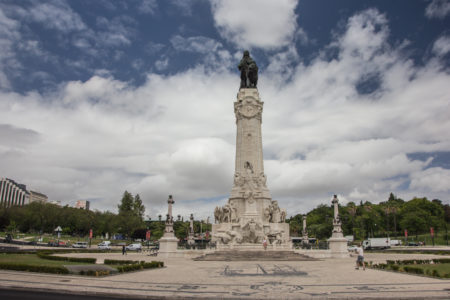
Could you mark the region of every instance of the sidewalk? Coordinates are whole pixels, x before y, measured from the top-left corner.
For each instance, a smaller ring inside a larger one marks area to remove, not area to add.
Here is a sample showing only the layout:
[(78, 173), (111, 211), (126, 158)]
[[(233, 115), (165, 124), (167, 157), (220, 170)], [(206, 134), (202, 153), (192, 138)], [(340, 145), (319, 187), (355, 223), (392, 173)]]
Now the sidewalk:
[[(286, 261), (242, 262), (194, 261), (190, 259), (163, 259), (166, 267), (162, 269), (155, 269), (100, 278), (82, 276), (41, 274), (0, 270), (0, 286), (5, 287), (32, 290), (52, 290), (60, 292), (105, 295), (115, 294), (130, 298), (169, 298), (270, 299), (334, 299), (347, 298), (362, 299), (389, 298), (394, 299), (433, 298), (450, 299), (450, 281), (378, 270), (355, 270), (354, 265), (355, 258), (345, 258), (314, 261)], [(84, 254), (70, 254), (79, 257), (96, 257), (100, 260), (107, 258), (155, 261), (155, 257), (130, 252), (126, 257), (116, 253), (100, 254)], [(382, 262), (388, 259), (401, 259), (442, 257), (437, 255), (387, 254), (366, 254), (366, 261)]]

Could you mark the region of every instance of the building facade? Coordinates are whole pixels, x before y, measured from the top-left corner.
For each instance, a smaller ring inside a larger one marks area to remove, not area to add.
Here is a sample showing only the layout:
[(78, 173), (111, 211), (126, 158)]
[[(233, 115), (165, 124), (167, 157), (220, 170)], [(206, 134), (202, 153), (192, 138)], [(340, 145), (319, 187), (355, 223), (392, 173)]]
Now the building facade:
[(89, 210), (90, 206), (90, 202), (86, 200), (78, 200), (75, 205), (75, 209), (76, 208), (82, 209)]
[(30, 196), (29, 203), (35, 202), (39, 202), (46, 203), (48, 201), (48, 197), (45, 195), (41, 193), (34, 191), (30, 191)]
[(26, 185), (22, 184), (19, 184), (13, 180), (6, 178), (2, 178), (0, 182), (0, 204), (7, 207), (14, 206), (22, 206), (30, 202), (30, 193), (26, 189)]

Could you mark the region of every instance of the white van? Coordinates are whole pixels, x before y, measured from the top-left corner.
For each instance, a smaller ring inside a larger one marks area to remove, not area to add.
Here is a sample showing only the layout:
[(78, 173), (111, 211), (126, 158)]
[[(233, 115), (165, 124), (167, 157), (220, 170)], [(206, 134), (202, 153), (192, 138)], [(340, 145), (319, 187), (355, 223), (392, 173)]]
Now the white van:
[(106, 250), (110, 250), (111, 248), (111, 242), (109, 241), (103, 241), (102, 243), (98, 244), (98, 248), (101, 249)]
[(132, 244), (131, 244), (127, 246), (126, 245), (126, 250), (129, 251), (135, 251), (139, 252), (142, 251), (142, 247), (140, 243), (134, 243)]
[(86, 248), (88, 247), (88, 243), (86, 242), (77, 242), (73, 244), (72, 247), (75, 248)]

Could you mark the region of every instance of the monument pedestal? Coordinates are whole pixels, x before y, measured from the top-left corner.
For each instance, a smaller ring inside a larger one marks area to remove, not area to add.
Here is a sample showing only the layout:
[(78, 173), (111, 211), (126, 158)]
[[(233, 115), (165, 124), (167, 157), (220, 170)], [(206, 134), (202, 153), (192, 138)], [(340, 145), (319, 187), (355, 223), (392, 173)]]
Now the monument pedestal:
[(178, 240), (175, 236), (163, 236), (159, 241), (159, 246), (158, 257), (172, 257), (177, 252)]
[(172, 205), (175, 203), (171, 195), (169, 195), (168, 204), (168, 212), (166, 221), (165, 226), (165, 232), (163, 236), (159, 241), (159, 246), (158, 257), (170, 257), (177, 256), (178, 239), (175, 237), (173, 228)]
[(338, 209), (338, 199), (336, 194), (332, 201), (334, 208), (334, 213), (333, 228), (332, 237), (328, 240), (330, 252), (332, 257), (348, 257), (349, 255), (347, 247), (347, 239), (343, 235)]
[(349, 257), (349, 255), (347, 247), (347, 239), (342, 236), (343, 237), (331, 237), (328, 241), (329, 245), (329, 249), (331, 253), (331, 257), (336, 257), (340, 258)]

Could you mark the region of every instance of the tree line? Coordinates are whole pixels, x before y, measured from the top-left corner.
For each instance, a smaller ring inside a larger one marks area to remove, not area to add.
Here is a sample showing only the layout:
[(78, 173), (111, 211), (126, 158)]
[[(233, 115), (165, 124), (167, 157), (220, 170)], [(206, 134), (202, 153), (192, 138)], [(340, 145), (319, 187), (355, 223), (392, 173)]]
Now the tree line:
[[(442, 232), (446, 232), (450, 222), (450, 208), (449, 204), (443, 204), (441, 200), (435, 199), (430, 201), (426, 198), (414, 198), (408, 201), (401, 199), (390, 193), (388, 200), (375, 204), (368, 201), (358, 203), (350, 202), (345, 205), (339, 205), (339, 212), (344, 235), (353, 235), (355, 239), (360, 240), (370, 237), (385, 237), (398, 238), (403, 237), (406, 229), (409, 236), (414, 236), (416, 237), (420, 234), (430, 233), (431, 226), (435, 233)], [(309, 236), (321, 239), (329, 238), (333, 228), (332, 223), (333, 217), (333, 206), (321, 204), (306, 214), (307, 228)], [(290, 224), (291, 236), (302, 236), (302, 224), (303, 216), (299, 214), (287, 220)]]
[[(91, 228), (96, 236), (110, 234), (120, 234), (125, 238), (145, 238), (146, 230), (151, 230), (151, 240), (159, 239), (163, 235), (165, 228), (165, 217), (158, 220), (144, 220), (145, 207), (138, 193), (134, 196), (126, 190), (118, 205), (118, 213), (94, 211), (79, 209), (67, 206), (62, 207), (48, 203), (34, 202), (24, 206), (0, 207), (0, 231), (15, 231), (35, 233), (52, 233), (57, 226), (61, 226), (64, 234), (79, 236), (87, 236)], [(387, 201), (374, 204), (368, 201), (357, 204), (353, 202), (338, 206), (344, 235), (352, 235), (359, 240), (369, 237), (402, 237), (406, 229), (410, 236), (422, 234), (430, 232), (430, 226), (434, 229), (435, 233), (446, 232), (450, 221), (450, 206), (437, 199), (431, 201), (426, 198), (414, 198), (408, 201), (398, 198), (392, 192)], [(306, 214), (308, 235), (320, 239), (326, 239), (330, 237), (332, 231), (333, 209), (331, 205), (321, 204)], [(290, 225), (290, 236), (301, 236), (303, 215), (299, 214), (286, 220)], [(174, 231), (177, 238), (187, 238), (189, 231), (189, 220), (174, 220)], [(211, 231), (211, 224), (206, 224), (199, 221), (194, 221), (194, 233)]]
[[(62, 234), (83, 237), (87, 236), (91, 228), (95, 236), (102, 236), (116, 234), (120, 234), (126, 239), (145, 239), (147, 230), (151, 230), (151, 239), (154, 240), (161, 238), (164, 233), (165, 227), (165, 220), (162, 218), (154, 221), (144, 220), (145, 207), (138, 193), (135, 197), (127, 191), (125, 191), (118, 205), (118, 213), (113, 213), (109, 211), (93, 211), (66, 206), (62, 207), (54, 204), (38, 202), (33, 202), (24, 206), (0, 207), (0, 231), (31, 233), (54, 233), (54, 229), (59, 226), (63, 229)], [(178, 220), (174, 222), (174, 231), (176, 236), (181, 239), (187, 237), (189, 230), (189, 221)], [(198, 221), (194, 221), (194, 232), (207, 231), (211, 231), (211, 224), (205, 224)]]

